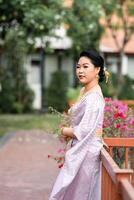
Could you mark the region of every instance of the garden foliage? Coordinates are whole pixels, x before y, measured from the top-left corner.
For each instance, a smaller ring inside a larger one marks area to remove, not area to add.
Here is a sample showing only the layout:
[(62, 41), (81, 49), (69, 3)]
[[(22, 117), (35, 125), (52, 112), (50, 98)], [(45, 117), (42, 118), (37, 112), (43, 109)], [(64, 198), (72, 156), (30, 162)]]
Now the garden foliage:
[(33, 92), (29, 87), (27, 81), (26, 75), (26, 71), (24, 68), (24, 57), (26, 52), (26, 48), (25, 43), (22, 39), (18, 40), (18, 36), (16, 31), (10, 31), (6, 38), (6, 42), (5, 46), (6, 50), (6, 61), (1, 69), (1, 79), (0, 104), (0, 112), (5, 113), (18, 113), (27, 112), (31, 111), (32, 107), (32, 104), (34, 96)]
[[(134, 98), (134, 80), (132, 79), (127, 75), (126, 74), (123, 78), (122, 88), (119, 93), (118, 95), (118, 99), (124, 99), (133, 100)], [(108, 83), (107, 84), (103, 83), (101, 83), (103, 93), (105, 97), (109, 97), (116, 98), (116, 94), (117, 80), (117, 74), (113, 73), (111, 73), (110, 79)]]

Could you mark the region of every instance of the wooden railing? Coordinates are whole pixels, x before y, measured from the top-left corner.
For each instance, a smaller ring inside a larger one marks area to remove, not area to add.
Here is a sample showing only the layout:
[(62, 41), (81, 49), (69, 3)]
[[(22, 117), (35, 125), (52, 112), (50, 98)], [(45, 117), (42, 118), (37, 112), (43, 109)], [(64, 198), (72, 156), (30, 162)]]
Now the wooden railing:
[(130, 169), (120, 169), (116, 163), (114, 161), (111, 156), (112, 156), (112, 148), (116, 146), (117, 147), (124, 147), (127, 149), (125, 155), (125, 163), (126, 168), (128, 168), (128, 148), (130, 147), (134, 147), (134, 137), (133, 139), (115, 138), (108, 138), (104, 140), (107, 144), (109, 146), (110, 154), (103, 148), (101, 152), (102, 168), (102, 199), (100, 200), (134, 200), (134, 189), (132, 185), (132, 180), (133, 170)]
[(109, 152), (112, 157), (112, 151), (113, 147), (125, 147), (125, 168), (128, 168), (128, 150), (130, 147), (134, 147), (134, 138), (105, 138), (104, 141), (108, 146), (109, 148)]
[(134, 100), (121, 100), (121, 101), (129, 106), (134, 106)]

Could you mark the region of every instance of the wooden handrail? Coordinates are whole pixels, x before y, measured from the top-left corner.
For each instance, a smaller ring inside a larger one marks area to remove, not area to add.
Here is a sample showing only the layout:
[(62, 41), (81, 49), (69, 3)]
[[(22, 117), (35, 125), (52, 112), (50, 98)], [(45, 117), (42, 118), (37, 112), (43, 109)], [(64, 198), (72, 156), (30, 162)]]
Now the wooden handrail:
[(121, 193), (123, 197), (123, 200), (134, 200), (134, 189), (130, 183), (127, 179), (123, 179), (120, 181), (121, 189)]
[(129, 169), (120, 169), (118, 166), (106, 150), (103, 148), (101, 151), (101, 159), (103, 164), (109, 175), (115, 184), (118, 181), (116, 180), (120, 177), (117, 177), (118, 173), (119, 175), (122, 174), (122, 177), (127, 178), (130, 182), (131, 180), (131, 175), (133, 174), (133, 170)]
[(117, 138), (104, 138), (104, 142), (110, 147), (134, 147), (134, 138), (119, 138), (115, 137)]
[(125, 99), (127, 100), (121, 100), (121, 101), (129, 106), (134, 106), (134, 100), (129, 100)]
[[(132, 188), (131, 182), (133, 170), (129, 169), (120, 169), (109, 154), (103, 147), (101, 151), (102, 169), (102, 200), (130, 200), (134, 200), (134, 190), (133, 188), (130, 192), (129, 189)], [(128, 181), (127, 182), (128, 187), (126, 187), (126, 183), (124, 180)], [(130, 198), (128, 199), (127, 199), (127, 195)]]
[(134, 147), (134, 138), (104, 138), (104, 142), (108, 145), (109, 149), (109, 152), (112, 157), (112, 151), (113, 147), (125, 147), (125, 168), (128, 168), (128, 148), (130, 147)]

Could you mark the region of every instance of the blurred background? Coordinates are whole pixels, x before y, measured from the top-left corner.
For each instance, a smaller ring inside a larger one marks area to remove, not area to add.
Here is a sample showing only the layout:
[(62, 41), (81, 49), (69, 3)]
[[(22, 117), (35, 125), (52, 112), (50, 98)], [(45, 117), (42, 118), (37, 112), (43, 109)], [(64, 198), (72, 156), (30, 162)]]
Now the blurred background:
[[(134, 15), (134, 0), (82, 0), (29, 0), (0, 0), (0, 121), (0, 131), (1, 135), (9, 130), (13, 130), (17, 128), (42, 128), (49, 129), (49, 124), (44, 125), (44, 117), (39, 113), (45, 113), (46, 121), (50, 121), (47, 114), (49, 110), (48, 107), (51, 106), (61, 112), (65, 111), (69, 106), (69, 102), (75, 101), (78, 95), (80, 88), (75, 76), (75, 66), (78, 55), (84, 49), (97, 49), (105, 59), (105, 66), (111, 74), (109, 82), (101, 85), (105, 97), (111, 97), (114, 99), (121, 99), (132, 107), (134, 106)], [(51, 118), (51, 121), (56, 120)]]

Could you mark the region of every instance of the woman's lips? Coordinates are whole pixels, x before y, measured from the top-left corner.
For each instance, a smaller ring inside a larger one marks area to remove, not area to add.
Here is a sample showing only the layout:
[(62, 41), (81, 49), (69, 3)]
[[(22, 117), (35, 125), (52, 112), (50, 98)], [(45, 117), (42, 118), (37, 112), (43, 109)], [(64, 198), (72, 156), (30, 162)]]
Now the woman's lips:
[(82, 79), (86, 77), (82, 75), (79, 75), (79, 79)]

